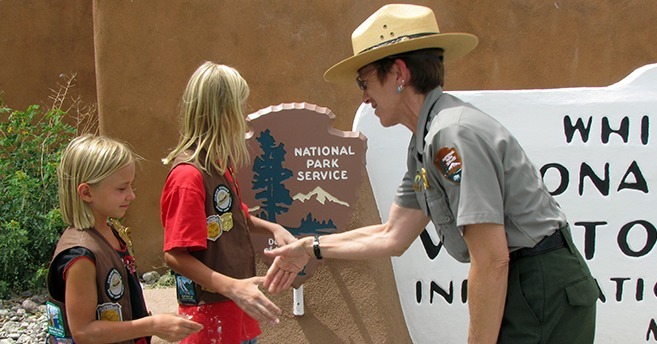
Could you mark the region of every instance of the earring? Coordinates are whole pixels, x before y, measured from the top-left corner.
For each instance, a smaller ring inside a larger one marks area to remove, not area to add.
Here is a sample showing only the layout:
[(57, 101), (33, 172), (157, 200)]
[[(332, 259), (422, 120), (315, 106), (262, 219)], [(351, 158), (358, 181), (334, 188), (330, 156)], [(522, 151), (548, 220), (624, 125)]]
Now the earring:
[(404, 88), (404, 85), (398, 85), (396, 89), (396, 91), (398, 94), (401, 93)]

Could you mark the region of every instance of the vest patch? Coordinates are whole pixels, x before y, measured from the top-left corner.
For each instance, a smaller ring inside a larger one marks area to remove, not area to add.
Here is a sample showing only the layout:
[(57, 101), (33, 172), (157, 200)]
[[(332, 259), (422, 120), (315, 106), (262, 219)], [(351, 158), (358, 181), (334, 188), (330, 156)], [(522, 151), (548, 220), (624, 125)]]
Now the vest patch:
[(64, 327), (63, 314), (61, 308), (52, 303), (48, 301), (46, 302), (47, 328), (47, 332), (52, 335), (56, 337), (65, 337), (66, 335)]
[(97, 320), (118, 321), (123, 321), (122, 316), (121, 308), (122, 308), (120, 304), (116, 303), (104, 303), (97, 306)]
[(216, 211), (221, 214), (228, 212), (231, 208), (233, 200), (231, 195), (230, 190), (226, 185), (220, 184), (215, 189), (213, 195), (213, 205)]
[(455, 148), (449, 147), (442, 147), (437, 152), (434, 159), (434, 163), (443, 176), (452, 182), (456, 184), (460, 184), (461, 180), (462, 164), (461, 158)]
[(176, 291), (177, 297), (177, 301), (181, 304), (190, 305), (194, 305), (198, 304), (198, 299), (195, 288), (195, 283), (188, 278), (178, 274), (175, 274)]
[(123, 295), (125, 290), (125, 285), (120, 273), (116, 268), (112, 268), (108, 274), (105, 285), (106, 294), (111, 300), (116, 301), (120, 299)]
[(210, 240), (215, 241), (220, 237), (223, 232), (227, 232), (231, 230), (234, 226), (232, 214), (233, 213), (229, 212), (221, 215), (212, 215), (208, 216), (206, 220), (207, 224), (207, 239)]
[(46, 339), (46, 343), (51, 344), (75, 344), (72, 338), (62, 338), (56, 337), (52, 335), (48, 335)]

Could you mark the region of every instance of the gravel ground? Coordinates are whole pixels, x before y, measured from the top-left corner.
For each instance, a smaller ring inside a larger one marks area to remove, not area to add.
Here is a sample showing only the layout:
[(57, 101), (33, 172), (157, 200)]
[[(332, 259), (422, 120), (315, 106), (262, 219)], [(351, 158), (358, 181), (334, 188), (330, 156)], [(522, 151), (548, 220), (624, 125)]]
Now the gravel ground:
[[(47, 295), (45, 291), (34, 294), (30, 292), (25, 292), (20, 295), (16, 295), (8, 299), (0, 299), (0, 344), (37, 344), (41, 344), (45, 342), (47, 327), (46, 307)], [(175, 291), (172, 287), (172, 275), (168, 274), (161, 276), (155, 272), (144, 274), (147, 283), (144, 287), (144, 294), (148, 308), (155, 314), (166, 312), (177, 312), (177, 306), (175, 298)], [(159, 338), (153, 337), (153, 344), (169, 343)]]
[(47, 329), (46, 308), (45, 303), (47, 299), (46, 294), (38, 294), (24, 293), (24, 294), (10, 298), (6, 300), (0, 300), (0, 344), (8, 344), (21, 343), (25, 344), (40, 343), (44, 343)]

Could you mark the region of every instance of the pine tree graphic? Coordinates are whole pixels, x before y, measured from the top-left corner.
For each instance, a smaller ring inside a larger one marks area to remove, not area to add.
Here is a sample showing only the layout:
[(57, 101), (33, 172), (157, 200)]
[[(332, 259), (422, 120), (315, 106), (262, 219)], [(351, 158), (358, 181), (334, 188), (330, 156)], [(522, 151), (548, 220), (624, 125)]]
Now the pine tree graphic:
[(276, 216), (283, 213), (287, 212), (293, 201), (289, 191), (282, 182), (294, 176), (292, 171), (282, 166), (285, 159), (286, 152), (282, 143), (277, 145), (274, 138), (271, 134), (269, 129), (261, 132), (259, 137), (256, 138), (259, 143), (262, 150), (263, 154), (255, 158), (253, 166), (253, 190), (256, 191), (255, 198), (262, 201), (261, 214), (258, 216), (272, 222), (276, 222)]

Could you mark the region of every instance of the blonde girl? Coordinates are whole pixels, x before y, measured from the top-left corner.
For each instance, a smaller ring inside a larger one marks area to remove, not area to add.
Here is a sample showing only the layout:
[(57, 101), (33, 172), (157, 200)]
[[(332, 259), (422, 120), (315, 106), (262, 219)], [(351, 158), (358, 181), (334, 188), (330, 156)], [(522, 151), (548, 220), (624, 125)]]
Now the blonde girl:
[(258, 288), (264, 278), (255, 276), (255, 258), (249, 235), (251, 230), (269, 230), (279, 244), (295, 241), (294, 237), (281, 226), (250, 215), (240, 196), (234, 169), (248, 163), (248, 153), (245, 140), (246, 124), (243, 111), (249, 92), (249, 87), (238, 71), (227, 66), (205, 61), (190, 77), (182, 98), (180, 138), (176, 146), (162, 162), (172, 165), (161, 196), (161, 216), (164, 227), (164, 257), (167, 264), (177, 273), (176, 280), (179, 311), (204, 325), (204, 330), (185, 339), (182, 343), (255, 343), (261, 331), (258, 322), (277, 323), (280, 310)]
[(149, 316), (136, 272), (129, 239), (121, 230), (125, 230), (116, 219), (123, 218), (130, 204), (135, 198), (133, 186), (137, 156), (124, 144), (106, 137), (89, 135), (83, 135), (71, 141), (63, 152), (58, 170), (59, 196), (62, 219), (69, 226), (62, 235), (58, 243), (49, 269), (48, 280), (49, 299), (47, 306), (49, 343), (150, 343), (150, 336), (155, 335), (168, 340), (179, 340), (201, 329), (201, 325), (174, 314), (164, 314)]

